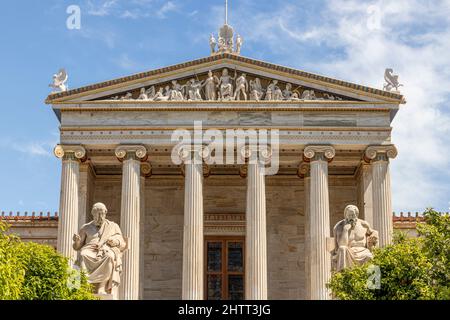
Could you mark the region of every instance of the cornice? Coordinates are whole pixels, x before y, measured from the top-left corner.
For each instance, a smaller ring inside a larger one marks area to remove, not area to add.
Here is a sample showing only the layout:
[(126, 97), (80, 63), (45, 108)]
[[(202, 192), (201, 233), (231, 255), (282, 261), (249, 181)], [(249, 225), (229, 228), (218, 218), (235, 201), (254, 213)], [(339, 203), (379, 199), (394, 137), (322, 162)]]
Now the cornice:
[(48, 104), (60, 101), (82, 97), (97, 93), (133, 85), (138, 83), (178, 74), (184, 72), (216, 65), (220, 63), (231, 63), (238, 66), (247, 67), (257, 70), (265, 71), (303, 81), (320, 85), (324, 85), (328, 87), (355, 93), (361, 95), (390, 101), (400, 104), (403, 100), (403, 96), (398, 94), (356, 84), (315, 74), (248, 58), (224, 53), (183, 63), (150, 71), (86, 86), (60, 93), (49, 95), (45, 102)]

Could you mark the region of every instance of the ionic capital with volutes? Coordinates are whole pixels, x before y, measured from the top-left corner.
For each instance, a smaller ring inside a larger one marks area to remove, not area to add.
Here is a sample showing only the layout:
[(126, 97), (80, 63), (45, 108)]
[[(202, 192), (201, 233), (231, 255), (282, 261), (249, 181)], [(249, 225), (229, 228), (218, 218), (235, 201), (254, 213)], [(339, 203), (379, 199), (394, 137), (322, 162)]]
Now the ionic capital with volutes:
[(375, 146), (369, 146), (364, 153), (364, 160), (368, 163), (378, 161), (389, 161), (389, 159), (393, 159), (397, 157), (398, 153), (397, 148), (393, 145), (377, 145)]
[(148, 157), (148, 152), (145, 146), (139, 145), (121, 145), (115, 149), (115, 154), (117, 158), (119, 161), (123, 161), (129, 159), (138, 160), (142, 162), (146, 161)]
[(334, 147), (327, 145), (319, 145), (317, 146), (308, 146), (304, 149), (303, 153), (303, 157), (305, 162), (318, 161), (326, 161), (331, 162), (334, 158), (336, 154)]
[(87, 159), (86, 154), (86, 150), (83, 146), (79, 145), (57, 145), (54, 149), (54, 154), (57, 158), (65, 160), (80, 160), (78, 161), (83, 162)]

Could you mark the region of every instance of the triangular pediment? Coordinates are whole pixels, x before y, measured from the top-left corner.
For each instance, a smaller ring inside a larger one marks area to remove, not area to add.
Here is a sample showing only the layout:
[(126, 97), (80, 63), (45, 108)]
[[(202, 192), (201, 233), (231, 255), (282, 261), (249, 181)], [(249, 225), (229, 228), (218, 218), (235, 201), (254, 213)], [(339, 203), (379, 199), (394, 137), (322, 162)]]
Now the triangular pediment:
[(53, 104), (64, 102), (113, 101), (143, 101), (154, 102), (177, 101), (232, 101), (236, 100), (271, 101), (275, 102), (284, 101), (299, 101), (322, 100), (376, 102), (402, 103), (403, 98), (400, 94), (384, 91), (281, 66), (255, 60), (232, 54), (225, 53), (168, 67), (137, 74), (131, 76), (95, 84), (50, 95), (45, 102)]

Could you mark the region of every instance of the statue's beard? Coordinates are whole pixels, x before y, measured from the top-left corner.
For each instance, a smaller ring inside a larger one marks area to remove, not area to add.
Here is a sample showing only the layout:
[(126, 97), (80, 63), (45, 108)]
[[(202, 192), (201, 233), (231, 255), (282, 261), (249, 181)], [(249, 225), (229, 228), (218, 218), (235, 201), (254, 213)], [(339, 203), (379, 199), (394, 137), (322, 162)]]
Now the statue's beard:
[(356, 225), (356, 219), (347, 219), (347, 222), (349, 225), (350, 223), (353, 229)]
[(103, 224), (104, 220), (103, 218), (100, 218), (94, 221), (94, 222), (97, 227), (99, 227)]

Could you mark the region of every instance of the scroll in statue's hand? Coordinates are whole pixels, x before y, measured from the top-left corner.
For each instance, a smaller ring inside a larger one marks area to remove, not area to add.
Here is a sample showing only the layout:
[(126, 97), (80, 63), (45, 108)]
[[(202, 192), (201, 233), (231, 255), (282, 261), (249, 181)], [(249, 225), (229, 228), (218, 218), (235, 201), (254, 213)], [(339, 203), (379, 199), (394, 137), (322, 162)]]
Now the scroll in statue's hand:
[(79, 244), (81, 242), (81, 238), (78, 234), (74, 234), (73, 237), (73, 239), (74, 243)]

